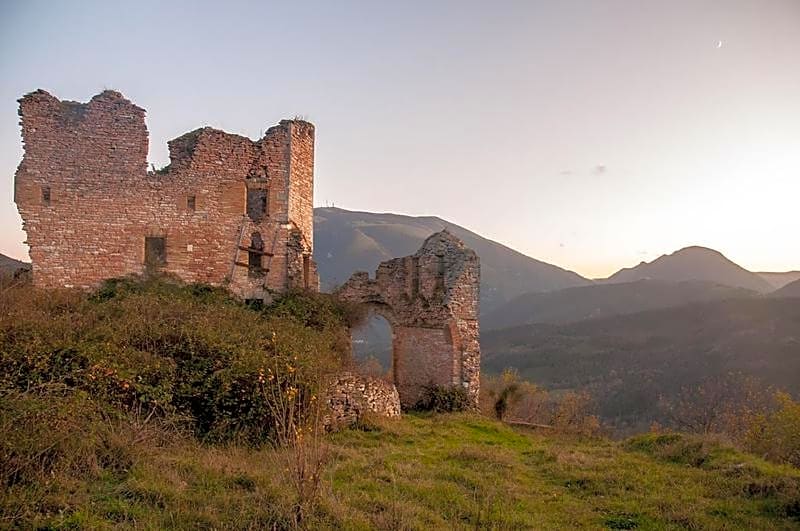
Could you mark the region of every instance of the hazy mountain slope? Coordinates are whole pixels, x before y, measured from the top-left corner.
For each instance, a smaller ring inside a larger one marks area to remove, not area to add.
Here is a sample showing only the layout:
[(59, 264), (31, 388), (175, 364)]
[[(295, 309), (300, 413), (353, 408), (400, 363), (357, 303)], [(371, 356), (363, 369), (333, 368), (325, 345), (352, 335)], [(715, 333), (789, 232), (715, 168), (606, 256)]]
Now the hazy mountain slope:
[(513, 299), (484, 316), (481, 321), (482, 330), (487, 330), (536, 323), (568, 323), (586, 319), (636, 313), (641, 311), (678, 306), (690, 303), (757, 296), (754, 291), (702, 281), (669, 282), (658, 280), (640, 280), (635, 282), (614, 284), (604, 284), (572, 288), (546, 293), (528, 293)]
[(787, 285), (800, 279), (800, 271), (789, 271), (787, 272), (757, 272), (756, 274), (771, 284), (775, 289), (779, 289)]
[(773, 291), (771, 284), (756, 274), (746, 270), (728, 259), (717, 251), (707, 248), (694, 246), (685, 248), (668, 255), (664, 255), (649, 263), (643, 262), (635, 267), (622, 269), (604, 281), (613, 283), (630, 282), (645, 279), (652, 279), (670, 281), (703, 280), (735, 287), (739, 287), (763, 293)]
[(12, 273), (21, 268), (26, 269), (30, 268), (30, 264), (25, 262), (20, 261), (4, 255), (0, 253), (0, 273), (5, 272), (12, 272)]
[(797, 280), (786, 285), (770, 294), (771, 297), (782, 298), (793, 298), (800, 297), (800, 280)]
[(800, 394), (800, 305), (796, 300), (760, 297), (690, 305), (562, 325), (530, 325), (482, 333), (482, 365), (488, 372), (497, 372), (506, 367), (518, 368), (522, 376), (549, 388), (583, 388), (593, 392), (602, 415), (621, 424), (644, 426), (656, 417), (659, 396), (673, 396), (683, 386), (690, 386), (710, 377), (722, 377), (731, 371), (739, 371), (759, 377), (768, 383)]
[(400, 215), (349, 211), (337, 208), (316, 208), (315, 213), (315, 254), (324, 290), (347, 280), (354, 271), (363, 270), (373, 273), (381, 261), (414, 253), (427, 236), (446, 227), (481, 257), (481, 311), (485, 313), (521, 293), (554, 290), (575, 286), (590, 285), (590, 281), (573, 272), (536, 260), (437, 217), (415, 217)]

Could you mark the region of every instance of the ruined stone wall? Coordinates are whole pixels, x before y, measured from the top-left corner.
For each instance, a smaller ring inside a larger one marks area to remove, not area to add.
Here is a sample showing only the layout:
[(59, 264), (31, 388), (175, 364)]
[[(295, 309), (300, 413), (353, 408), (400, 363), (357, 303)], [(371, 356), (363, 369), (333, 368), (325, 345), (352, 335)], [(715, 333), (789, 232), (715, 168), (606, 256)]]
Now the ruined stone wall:
[(378, 378), (363, 376), (351, 373), (343, 373), (336, 378), (329, 388), (327, 400), (329, 408), (329, 414), (325, 420), (326, 427), (333, 428), (352, 425), (362, 419), (365, 414), (370, 413), (385, 417), (399, 417), (401, 412), (398, 392), (394, 385)]
[[(147, 132), (143, 111), (115, 91), (104, 91), (87, 103), (63, 102), (41, 90), (19, 99), (22, 131), (25, 153), (15, 178), (15, 199), (27, 234), (34, 284), (45, 287), (96, 287), (104, 278), (145, 273), (146, 238), (164, 238), (165, 261), (149, 268), (176, 275), (186, 281), (225, 285), (244, 298), (263, 298), (267, 289), (281, 291), (293, 286), (319, 289), (312, 257), (313, 249), (313, 170), (314, 126), (304, 121), (282, 121), (257, 141), (209, 128), (195, 130), (169, 142), (171, 165), (159, 172), (147, 172)], [(248, 190), (263, 190), (266, 208), (262, 216), (248, 215)], [(251, 267), (250, 248), (254, 232), (260, 236), (260, 272)]]
[(393, 374), (403, 407), (411, 407), (418, 401), (426, 386), (463, 386), (476, 407), (478, 402), (480, 359), (478, 316), (480, 269), (478, 256), (448, 231), (442, 231), (428, 238), (414, 255), (390, 260), (380, 264), (373, 280), (364, 272), (355, 273), (337, 292), (343, 299), (370, 305), (376, 312), (385, 317), (392, 327), (393, 337)]

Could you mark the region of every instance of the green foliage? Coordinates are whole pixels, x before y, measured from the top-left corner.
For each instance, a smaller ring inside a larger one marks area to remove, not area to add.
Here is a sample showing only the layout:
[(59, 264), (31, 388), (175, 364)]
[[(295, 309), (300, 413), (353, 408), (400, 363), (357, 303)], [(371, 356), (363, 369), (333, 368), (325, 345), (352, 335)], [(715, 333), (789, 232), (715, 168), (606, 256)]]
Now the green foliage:
[(496, 419), (546, 426), (562, 432), (591, 436), (599, 433), (600, 425), (598, 417), (593, 414), (593, 402), (588, 393), (571, 391), (555, 394), (521, 379), (515, 369), (505, 369), (501, 375), (484, 377), (481, 383), (481, 398), (482, 412), (493, 412)]
[(745, 447), (749, 450), (771, 460), (789, 463), (800, 468), (800, 402), (793, 400), (789, 393), (777, 392), (774, 397), (777, 406), (772, 410), (756, 415), (752, 420), (745, 435)]
[(470, 399), (465, 389), (460, 386), (437, 386), (433, 385), (424, 387), (422, 396), (412, 409), (416, 411), (427, 412), (443, 413), (467, 411), (471, 408)]
[(498, 420), (503, 420), (511, 405), (520, 398), (522, 389), (520, 380), (517, 372), (512, 369), (505, 369), (500, 377), (492, 381), (488, 389), (488, 396), (493, 400), (492, 408)]
[(0, 393), (24, 392), (55, 384), (83, 393), (120, 416), (139, 409), (159, 418), (185, 419), (196, 434), (204, 439), (217, 441), (237, 439), (257, 444), (271, 439), (275, 421), (265, 388), (286, 388), (290, 378), (301, 386), (300, 394), (313, 395), (324, 374), (336, 368), (347, 354), (345, 313), (330, 296), (288, 294), (263, 311), (254, 311), (234, 300), (225, 290), (202, 285), (187, 285), (165, 279), (115, 279), (107, 282), (91, 296), (67, 290), (46, 292), (25, 286), (4, 291), (0, 307)]
[[(263, 529), (370, 529), (667, 528), (791, 528), (800, 522), (800, 471), (772, 464), (714, 441), (673, 434), (654, 434), (622, 443), (562, 435), (561, 430), (518, 430), (475, 414), (409, 415), (398, 421), (368, 417), (358, 428), (328, 436), (326, 455), (316, 455), (320, 447), (300, 442), (319, 435), (305, 423), (322, 378), (340, 365), (348, 311), (323, 296), (288, 295), (264, 309), (252, 309), (230, 298), (224, 290), (154, 279), (145, 281), (121, 280), (107, 284), (93, 296), (69, 290), (2, 289), (0, 297), (0, 526), (19, 528), (159, 529), (236, 528)], [(545, 409), (553, 422), (568, 425), (583, 417), (585, 402), (564, 396)], [(430, 410), (452, 410), (467, 402), (463, 390), (446, 388), (431, 393)], [(795, 419), (795, 406), (788, 402), (769, 419)], [(259, 444), (275, 437), (275, 425), (290, 443), (280, 448)], [(524, 395), (515, 407), (540, 394)]]

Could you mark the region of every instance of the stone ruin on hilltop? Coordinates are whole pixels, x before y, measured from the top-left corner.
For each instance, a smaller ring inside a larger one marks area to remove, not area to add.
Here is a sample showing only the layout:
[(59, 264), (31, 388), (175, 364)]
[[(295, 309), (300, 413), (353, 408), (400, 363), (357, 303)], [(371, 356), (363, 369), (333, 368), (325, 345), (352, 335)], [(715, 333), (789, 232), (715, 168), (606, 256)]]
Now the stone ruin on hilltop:
[(313, 185), (314, 125), (299, 120), (286, 120), (268, 130), (259, 141), (205, 127), (169, 141), (170, 165), (162, 170), (147, 172), (148, 133), (144, 121), (145, 112), (115, 91), (104, 91), (87, 103), (63, 102), (40, 89), (19, 99), (24, 155), (15, 177), (15, 199), (27, 234), (34, 284), (44, 287), (96, 287), (105, 279), (155, 270), (175, 275), (186, 281), (228, 286), (232, 292), (245, 299), (262, 299), (269, 290), (282, 291), (292, 288), (318, 289), (318, 279), (313, 258)]
[[(314, 125), (303, 120), (283, 120), (257, 141), (207, 127), (192, 131), (169, 142), (170, 164), (161, 170), (147, 171), (148, 134), (144, 119), (145, 111), (114, 91), (104, 91), (85, 103), (62, 101), (40, 89), (19, 99), (24, 155), (15, 177), (15, 198), (27, 236), (35, 286), (97, 288), (104, 279), (155, 272), (171, 274), (183, 280), (225, 286), (242, 299), (265, 299), (272, 293), (304, 288), (318, 292), (319, 280), (313, 256)], [(355, 410), (371, 410), (390, 415), (399, 413), (398, 397), (404, 408), (414, 405), (427, 386), (463, 386), (472, 404), (477, 407), (480, 357), (478, 311), (480, 265), (477, 255), (445, 230), (428, 238), (416, 254), (380, 263), (375, 280), (363, 272), (356, 273), (338, 292), (343, 299), (365, 304), (388, 320), (393, 330), (393, 378), (397, 391), (346, 376), (339, 381), (337, 408), (345, 418)]]
[(365, 272), (355, 273), (337, 292), (342, 299), (367, 305), (388, 321), (392, 329), (392, 373), (403, 407), (411, 407), (419, 400), (426, 386), (463, 386), (473, 406), (478, 404), (480, 356), (478, 309), (480, 274), (478, 255), (445, 229), (429, 237), (414, 255), (382, 262), (377, 269), (375, 280)]

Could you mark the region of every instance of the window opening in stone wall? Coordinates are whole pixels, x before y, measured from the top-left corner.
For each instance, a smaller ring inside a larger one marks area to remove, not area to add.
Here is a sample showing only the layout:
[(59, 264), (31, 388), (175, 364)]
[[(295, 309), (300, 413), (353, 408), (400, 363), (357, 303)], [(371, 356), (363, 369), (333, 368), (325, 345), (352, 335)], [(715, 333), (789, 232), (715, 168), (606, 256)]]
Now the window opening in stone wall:
[(445, 265), (444, 258), (445, 257), (441, 255), (437, 255), (437, 269), (436, 284), (438, 289), (444, 289)]
[(49, 206), (51, 202), (51, 190), (49, 186), (42, 186), (41, 192), (42, 194), (42, 202), (45, 206)]
[(196, 209), (196, 196), (194, 195), (190, 195), (187, 199), (187, 209), (193, 213)]
[(420, 285), (419, 270), (419, 257), (413, 256), (411, 262), (411, 297), (414, 298), (418, 296), (419, 292)]
[(262, 264), (263, 251), (264, 245), (263, 240), (259, 232), (253, 232), (251, 236), (250, 249), (248, 252), (248, 267), (249, 275), (254, 277), (263, 275), (264, 272)]
[(166, 243), (164, 237), (145, 237), (145, 265), (149, 268), (153, 268), (165, 265), (166, 263)]
[(247, 214), (250, 219), (258, 223), (267, 214), (268, 204), (268, 190), (264, 188), (248, 188), (247, 193)]
[(307, 255), (303, 255), (303, 285), (305, 289), (309, 289), (310, 265), (310, 257)]
[(365, 319), (351, 329), (352, 352), (354, 359), (358, 361), (359, 371), (368, 376), (380, 377), (388, 381), (394, 381), (393, 375), (395, 364), (393, 353), (392, 328), (387, 319), (373, 310), (371, 310)]

